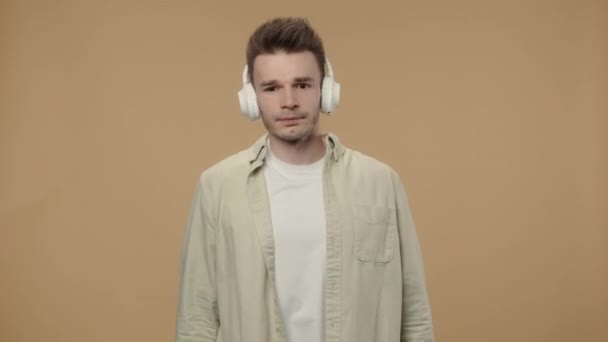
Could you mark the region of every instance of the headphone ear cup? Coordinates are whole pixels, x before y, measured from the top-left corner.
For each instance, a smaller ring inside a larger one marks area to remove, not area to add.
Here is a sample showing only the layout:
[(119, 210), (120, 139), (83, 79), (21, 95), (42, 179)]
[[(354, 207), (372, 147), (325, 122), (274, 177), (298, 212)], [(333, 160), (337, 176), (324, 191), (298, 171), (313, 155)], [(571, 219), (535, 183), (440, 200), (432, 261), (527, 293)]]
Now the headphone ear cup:
[(251, 120), (255, 120), (259, 118), (259, 109), (256, 96), (255, 91), (250, 83), (245, 83), (242, 89), (238, 92), (239, 101), (241, 112), (244, 116)]
[(337, 107), (339, 103), (340, 99), (340, 84), (334, 80), (332, 76), (325, 76), (323, 82), (322, 86), (321, 105), (321, 110), (327, 114), (331, 114)]

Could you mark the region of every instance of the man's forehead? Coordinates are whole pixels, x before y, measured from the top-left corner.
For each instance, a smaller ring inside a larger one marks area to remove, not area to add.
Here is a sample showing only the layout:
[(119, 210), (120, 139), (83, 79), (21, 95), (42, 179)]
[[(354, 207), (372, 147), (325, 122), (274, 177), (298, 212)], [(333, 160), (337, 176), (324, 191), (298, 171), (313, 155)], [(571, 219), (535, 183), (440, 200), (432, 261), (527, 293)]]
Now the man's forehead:
[(287, 53), (283, 51), (271, 54), (262, 54), (256, 57), (254, 61), (254, 67), (253, 74), (256, 82), (263, 82), (272, 80), (281, 81), (292, 81), (298, 78), (305, 78), (316, 79), (320, 78), (320, 70), (314, 54), (308, 51), (301, 52)]

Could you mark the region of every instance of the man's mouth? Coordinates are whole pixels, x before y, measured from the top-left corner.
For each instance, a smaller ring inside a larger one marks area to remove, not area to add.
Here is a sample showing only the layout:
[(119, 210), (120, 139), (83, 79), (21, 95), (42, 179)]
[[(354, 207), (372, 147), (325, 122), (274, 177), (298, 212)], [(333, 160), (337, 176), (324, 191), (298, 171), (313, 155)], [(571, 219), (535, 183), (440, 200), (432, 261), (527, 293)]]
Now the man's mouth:
[(295, 122), (303, 118), (303, 116), (289, 116), (287, 117), (282, 117), (278, 119), (277, 120), (277, 121), (286, 123)]

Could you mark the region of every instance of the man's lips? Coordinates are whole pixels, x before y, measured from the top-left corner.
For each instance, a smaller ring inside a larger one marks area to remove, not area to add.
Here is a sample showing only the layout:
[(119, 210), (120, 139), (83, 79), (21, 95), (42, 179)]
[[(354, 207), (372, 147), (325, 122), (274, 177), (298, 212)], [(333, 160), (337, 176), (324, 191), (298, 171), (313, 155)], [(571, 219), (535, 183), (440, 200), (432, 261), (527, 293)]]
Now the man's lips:
[(291, 121), (298, 120), (302, 118), (302, 116), (294, 116), (290, 117), (286, 117), (278, 118), (277, 121)]
[(300, 120), (304, 117), (299, 116), (297, 117), (288, 117), (277, 119), (277, 123), (282, 126), (286, 127), (290, 127), (299, 125), (300, 124)]
[(278, 122), (286, 124), (292, 123), (296, 123), (297, 122), (303, 118), (302, 116), (295, 116), (291, 117), (285, 117), (277, 119)]

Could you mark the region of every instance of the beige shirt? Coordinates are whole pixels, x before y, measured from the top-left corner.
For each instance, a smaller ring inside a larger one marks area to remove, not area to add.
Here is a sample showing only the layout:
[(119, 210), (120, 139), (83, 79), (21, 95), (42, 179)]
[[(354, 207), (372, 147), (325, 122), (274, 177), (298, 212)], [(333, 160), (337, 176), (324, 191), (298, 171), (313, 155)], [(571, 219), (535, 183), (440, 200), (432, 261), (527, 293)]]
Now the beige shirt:
[[(396, 172), (385, 164), (361, 153), (343, 146), (335, 135), (329, 133), (325, 138), (328, 154), (323, 175), (326, 218), (326, 232), (325, 339), (329, 342), (345, 341), (350, 342), (430, 342), (434, 341), (430, 307), (427, 294), (422, 256), (406, 194)], [(203, 172), (196, 187), (182, 251), (181, 283), (176, 326), (176, 341), (261, 342), (286, 341), (284, 328), (278, 308), (274, 280), (274, 240), (264, 174), (262, 170), (267, 149), (265, 135), (251, 147), (224, 160)]]

